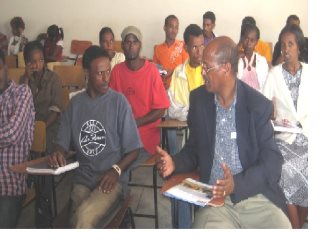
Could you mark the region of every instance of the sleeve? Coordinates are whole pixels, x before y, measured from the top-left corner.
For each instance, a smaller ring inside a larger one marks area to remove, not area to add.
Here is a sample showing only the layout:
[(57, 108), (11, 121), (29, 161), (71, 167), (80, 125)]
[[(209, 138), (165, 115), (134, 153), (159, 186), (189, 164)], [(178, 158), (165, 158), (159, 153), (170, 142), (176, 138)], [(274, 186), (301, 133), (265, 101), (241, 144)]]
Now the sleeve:
[(153, 77), (152, 85), (152, 104), (151, 108), (154, 109), (167, 109), (170, 105), (170, 103), (165, 90), (162, 80), (159, 73), (157, 69), (154, 64), (152, 71), (152, 79)]
[(268, 74), (265, 82), (262, 89), (262, 94), (271, 101), (274, 96), (274, 82), (275, 78), (274, 76), (274, 72), (272, 69)]
[(176, 87), (176, 83), (179, 79), (178, 80), (176, 69), (172, 75), (172, 78), (170, 86), (168, 90), (168, 94), (170, 102), (170, 105), (168, 111), (169, 117), (175, 119), (182, 121), (186, 121), (188, 113), (189, 107), (182, 104), (178, 102), (175, 98)]
[(257, 55), (257, 61), (258, 63), (257, 67), (258, 75), (258, 79), (260, 87), (260, 89), (262, 89), (266, 80), (268, 74), (269, 68), (266, 58), (260, 55)]
[(74, 97), (69, 104), (66, 110), (64, 111), (60, 120), (59, 128), (58, 129), (56, 138), (55, 143), (57, 144), (66, 150), (70, 150), (72, 131), (72, 113), (74, 106)]
[(121, 102), (120, 109), (118, 119), (119, 122), (118, 127), (118, 133), (120, 137), (121, 145), (121, 151), (122, 155), (127, 153), (136, 149), (142, 148), (143, 147), (134, 117), (130, 105), (124, 96), (121, 95), (122, 100)]
[(62, 112), (61, 111), (63, 104), (62, 90), (62, 86), (61, 79), (56, 75), (54, 75), (52, 83), (51, 102), (49, 108), (50, 111), (58, 112)]
[(14, 113), (10, 117), (8, 122), (2, 123), (0, 125), (0, 149), (17, 143), (25, 133), (27, 131), (32, 131), (34, 130), (27, 127), (29, 121), (34, 121), (34, 117), (35, 115), (34, 110), (33, 99), (31, 91), (27, 85), (21, 85), (19, 88), (20, 90), (16, 96), (15, 103), (16, 104)]
[(258, 152), (256, 161), (249, 167), (240, 173), (234, 175), (235, 188), (233, 193), (231, 196), (234, 202), (238, 202), (251, 196), (258, 194), (261, 190), (266, 188), (266, 186), (277, 186), (280, 179), (282, 167), (283, 158), (275, 142), (273, 135), (273, 128), (270, 121), (272, 110), (272, 104), (268, 101), (266, 104), (262, 105), (260, 109), (255, 111), (257, 112), (251, 116), (253, 119), (254, 125), (255, 135), (254, 141), (257, 143)]

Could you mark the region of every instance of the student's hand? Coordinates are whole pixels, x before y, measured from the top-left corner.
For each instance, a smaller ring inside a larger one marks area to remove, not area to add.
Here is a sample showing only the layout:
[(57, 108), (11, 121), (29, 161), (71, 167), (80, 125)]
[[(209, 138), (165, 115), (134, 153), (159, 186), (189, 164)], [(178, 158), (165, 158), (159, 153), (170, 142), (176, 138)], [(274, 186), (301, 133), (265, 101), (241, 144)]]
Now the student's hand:
[(233, 193), (234, 189), (234, 181), (233, 176), (229, 167), (224, 163), (220, 165), (221, 166), (224, 172), (224, 179), (218, 179), (216, 183), (213, 188), (213, 198), (223, 198)]
[(47, 159), (49, 166), (57, 168), (63, 166), (67, 165), (66, 164), (66, 160), (63, 154), (59, 151), (56, 151), (54, 152), (48, 156), (48, 161)]
[(173, 161), (170, 155), (164, 150), (158, 146), (156, 148), (156, 152), (161, 156), (160, 159), (157, 160), (157, 169), (161, 177), (165, 178), (166, 177), (172, 174), (175, 169), (175, 166)]
[(102, 178), (99, 185), (99, 190), (102, 192), (107, 194), (112, 192), (116, 185), (119, 179), (119, 174), (112, 168), (110, 168)]

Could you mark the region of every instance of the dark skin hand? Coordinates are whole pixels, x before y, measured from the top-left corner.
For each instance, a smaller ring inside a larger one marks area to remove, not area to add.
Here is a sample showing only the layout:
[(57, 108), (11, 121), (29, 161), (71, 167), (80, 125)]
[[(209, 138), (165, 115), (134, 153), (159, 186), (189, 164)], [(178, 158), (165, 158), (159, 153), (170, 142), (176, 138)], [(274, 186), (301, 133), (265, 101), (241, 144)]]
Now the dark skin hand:
[(224, 162), (221, 166), (224, 172), (224, 178), (222, 179), (218, 179), (216, 182), (216, 183), (213, 188), (213, 197), (214, 199), (221, 198), (225, 197), (233, 193), (234, 189), (234, 181), (233, 176), (229, 168)]
[(146, 115), (142, 117), (134, 119), (136, 120), (137, 127), (143, 126), (150, 123), (155, 121), (159, 119), (164, 115), (165, 109), (156, 109), (152, 110)]

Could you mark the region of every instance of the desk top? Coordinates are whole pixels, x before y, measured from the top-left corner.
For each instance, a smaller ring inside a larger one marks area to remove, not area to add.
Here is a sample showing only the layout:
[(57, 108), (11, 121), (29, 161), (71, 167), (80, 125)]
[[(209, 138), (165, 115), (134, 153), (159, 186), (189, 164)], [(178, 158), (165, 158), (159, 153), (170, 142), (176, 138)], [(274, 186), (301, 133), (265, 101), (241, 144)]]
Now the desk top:
[(184, 128), (188, 127), (187, 122), (185, 121), (181, 121), (174, 119), (166, 119), (166, 120), (161, 122), (158, 126), (160, 128)]
[(47, 157), (41, 157), (43, 158), (38, 158), (33, 160), (27, 161), (20, 164), (13, 165), (9, 167), (10, 170), (17, 173), (25, 173), (29, 174), (26, 170), (26, 168), (35, 164), (36, 164), (47, 161)]

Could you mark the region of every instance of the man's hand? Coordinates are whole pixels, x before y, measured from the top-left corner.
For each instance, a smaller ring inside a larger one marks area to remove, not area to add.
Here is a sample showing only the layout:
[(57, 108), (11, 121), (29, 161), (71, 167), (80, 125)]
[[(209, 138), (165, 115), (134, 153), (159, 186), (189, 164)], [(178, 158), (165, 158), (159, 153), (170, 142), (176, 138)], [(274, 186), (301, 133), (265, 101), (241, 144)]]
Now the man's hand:
[(56, 151), (54, 152), (48, 156), (48, 162), (49, 166), (59, 168), (57, 167), (65, 166), (66, 164), (66, 160), (63, 154), (60, 151)]
[(99, 190), (107, 194), (111, 192), (115, 187), (119, 179), (119, 174), (112, 168), (111, 167), (101, 179), (99, 186)]
[(234, 189), (234, 181), (233, 176), (229, 168), (224, 162), (221, 166), (224, 172), (224, 179), (218, 179), (216, 183), (213, 188), (213, 198), (223, 198), (232, 193), (233, 193)]
[(157, 168), (160, 175), (160, 176), (164, 178), (172, 174), (175, 169), (175, 166), (173, 161), (171, 157), (168, 153), (158, 146), (157, 145), (156, 152), (161, 156), (160, 158), (157, 162)]

